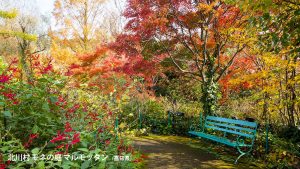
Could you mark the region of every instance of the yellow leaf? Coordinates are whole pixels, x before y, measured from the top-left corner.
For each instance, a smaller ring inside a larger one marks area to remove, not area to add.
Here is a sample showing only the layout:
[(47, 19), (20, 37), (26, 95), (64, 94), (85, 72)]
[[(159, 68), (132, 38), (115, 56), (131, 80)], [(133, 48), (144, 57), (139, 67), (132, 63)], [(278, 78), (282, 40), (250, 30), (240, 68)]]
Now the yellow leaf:
[(124, 129), (126, 127), (126, 123), (124, 122), (120, 124), (119, 127), (119, 128)]

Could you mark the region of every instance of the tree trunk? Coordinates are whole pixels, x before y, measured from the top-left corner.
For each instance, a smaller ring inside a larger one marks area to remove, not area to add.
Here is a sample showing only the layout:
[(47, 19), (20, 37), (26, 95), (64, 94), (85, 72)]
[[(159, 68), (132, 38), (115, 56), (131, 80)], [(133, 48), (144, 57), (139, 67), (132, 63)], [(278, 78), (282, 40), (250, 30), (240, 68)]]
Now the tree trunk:
[(31, 71), (29, 66), (27, 62), (27, 57), (26, 50), (25, 52), (22, 48), (21, 50), (20, 55), (21, 59), (20, 57), (20, 62), (22, 70), (25, 74), (25, 75), (27, 82), (32, 82), (33, 80), (33, 75), (32, 71)]
[[(33, 80), (33, 73), (30, 68), (27, 61), (28, 52), (30, 49), (30, 41), (24, 39), (20, 39), (19, 42), (19, 48), (20, 58), (20, 62), (22, 70), (25, 74), (25, 79), (26, 77), (27, 82), (32, 82)], [(22, 33), (26, 33), (26, 27), (25, 27), (21, 25), (21, 27)], [(22, 75), (24, 75), (23, 72)]]
[(84, 3), (84, 21), (83, 36), (83, 40), (84, 50), (86, 51), (88, 47), (88, 36), (89, 32), (88, 17), (88, 3), (86, 0)]
[(262, 119), (264, 119), (266, 121), (268, 119), (268, 115), (269, 103), (269, 95), (266, 91), (264, 94), (264, 99), (263, 110)]
[[(295, 86), (296, 69), (294, 68), (293, 67), (291, 71), (291, 75), (290, 79), (292, 84), (287, 84), (290, 94), (290, 100), (288, 104), (288, 109), (289, 121), (289, 125), (291, 126), (295, 126), (295, 114), (296, 110), (295, 109), (296, 107), (295, 106), (297, 97), (296, 99), (296, 93), (295, 89), (296, 85)], [(296, 61), (296, 59), (294, 59), (294, 64)]]
[(205, 115), (212, 115), (216, 113), (218, 100), (219, 99), (218, 94), (219, 94), (219, 90), (217, 82), (214, 82), (213, 78), (212, 78), (207, 81), (209, 82), (203, 82), (202, 85), (202, 96), (201, 101), (203, 105), (203, 110)]

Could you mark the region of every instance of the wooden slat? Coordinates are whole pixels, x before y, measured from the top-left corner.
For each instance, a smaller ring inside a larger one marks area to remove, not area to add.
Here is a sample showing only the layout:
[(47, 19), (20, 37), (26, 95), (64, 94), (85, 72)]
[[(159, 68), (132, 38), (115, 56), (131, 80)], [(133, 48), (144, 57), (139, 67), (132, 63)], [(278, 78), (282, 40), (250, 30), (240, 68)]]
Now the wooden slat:
[(212, 135), (200, 132), (199, 132), (192, 131), (188, 133), (199, 137), (200, 137), (208, 139), (221, 143), (225, 144), (229, 146), (236, 147), (237, 145), (235, 141), (231, 141), (225, 138), (223, 138)]
[(227, 123), (228, 124), (214, 122), (208, 121), (205, 123), (208, 124), (218, 126), (226, 127), (228, 130), (228, 128), (241, 130), (253, 133), (257, 130), (254, 130), (250, 128), (246, 128), (237, 126), (231, 125)]
[(238, 146), (243, 147), (252, 147), (252, 145), (250, 144), (239, 144), (239, 145), (235, 142), (237, 141), (232, 141), (228, 139), (222, 138), (212, 135), (201, 132), (191, 131), (187, 132), (192, 135), (193, 135), (204, 138), (212, 140), (218, 142), (234, 147)]
[(225, 118), (221, 117), (207, 116), (206, 120), (212, 121), (223, 122), (236, 124), (244, 126), (247, 126), (255, 128), (257, 127), (257, 123), (253, 122), (250, 122), (242, 120), (238, 120)]
[(210, 128), (216, 130), (225, 132), (234, 134), (250, 138), (254, 138), (254, 135), (252, 135), (240, 132), (235, 131), (222, 128), (214, 126), (208, 125), (206, 123), (205, 128)]

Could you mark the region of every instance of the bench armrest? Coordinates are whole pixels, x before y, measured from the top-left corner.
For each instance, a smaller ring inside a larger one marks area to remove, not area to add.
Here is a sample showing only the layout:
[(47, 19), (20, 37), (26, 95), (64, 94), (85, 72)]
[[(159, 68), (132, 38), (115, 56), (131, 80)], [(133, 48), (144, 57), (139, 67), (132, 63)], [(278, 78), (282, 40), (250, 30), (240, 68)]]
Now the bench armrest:
[[(238, 151), (242, 154), (246, 154), (251, 152), (252, 150), (253, 145), (246, 145), (245, 142), (244, 138), (242, 136), (238, 136), (236, 140), (237, 147)], [(247, 147), (250, 149), (248, 150), (244, 151), (246, 150), (241, 150), (241, 147)]]

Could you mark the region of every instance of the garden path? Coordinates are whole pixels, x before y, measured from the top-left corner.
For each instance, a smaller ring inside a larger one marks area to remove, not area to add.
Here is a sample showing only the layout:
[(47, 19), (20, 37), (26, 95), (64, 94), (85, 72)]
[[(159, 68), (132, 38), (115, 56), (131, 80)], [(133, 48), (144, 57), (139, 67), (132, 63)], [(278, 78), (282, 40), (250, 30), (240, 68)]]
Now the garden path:
[(139, 150), (146, 155), (145, 162), (145, 168), (152, 169), (192, 169), (196, 168), (211, 169), (220, 169), (243, 168), (252, 168), (242, 164), (238, 165), (234, 165), (233, 163), (224, 161), (219, 159), (214, 155), (195, 146), (193, 146), (194, 139), (176, 136), (147, 136), (145, 137), (139, 137), (134, 138), (134, 144), (135, 148)]

